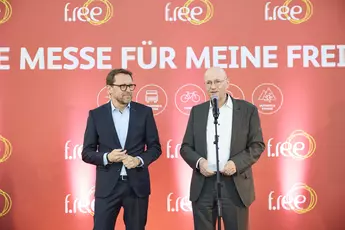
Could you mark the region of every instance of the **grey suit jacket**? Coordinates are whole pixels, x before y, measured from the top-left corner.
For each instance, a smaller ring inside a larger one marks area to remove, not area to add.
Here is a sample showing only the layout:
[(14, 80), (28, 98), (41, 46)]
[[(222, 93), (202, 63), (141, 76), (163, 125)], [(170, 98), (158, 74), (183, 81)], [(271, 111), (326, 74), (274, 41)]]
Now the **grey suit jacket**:
[[(252, 165), (257, 162), (265, 148), (260, 121), (257, 108), (252, 104), (243, 100), (240, 100), (229, 97), (233, 102), (233, 122), (231, 143), (230, 150), (230, 159), (236, 164), (237, 172), (232, 176), (243, 203), (248, 207), (255, 200), (254, 183), (252, 169)], [(184, 160), (193, 170), (190, 191), (190, 199), (192, 202), (197, 200), (202, 189), (205, 178), (196, 167), (196, 163), (200, 157), (207, 159), (206, 133), (206, 129), (210, 105), (210, 101), (197, 105), (192, 108), (186, 130), (180, 150), (180, 155)], [(224, 182), (225, 186), (230, 186), (231, 183)], [(228, 180), (232, 179), (229, 176)]]

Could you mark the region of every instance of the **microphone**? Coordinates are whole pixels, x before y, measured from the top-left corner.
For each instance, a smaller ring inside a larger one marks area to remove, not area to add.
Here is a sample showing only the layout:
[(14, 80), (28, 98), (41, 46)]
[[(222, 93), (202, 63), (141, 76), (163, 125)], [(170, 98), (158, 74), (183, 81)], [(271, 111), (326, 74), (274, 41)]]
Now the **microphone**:
[(213, 114), (214, 118), (218, 118), (219, 114), (219, 109), (218, 100), (218, 96), (216, 95), (212, 95), (211, 100), (211, 101), (213, 108)]

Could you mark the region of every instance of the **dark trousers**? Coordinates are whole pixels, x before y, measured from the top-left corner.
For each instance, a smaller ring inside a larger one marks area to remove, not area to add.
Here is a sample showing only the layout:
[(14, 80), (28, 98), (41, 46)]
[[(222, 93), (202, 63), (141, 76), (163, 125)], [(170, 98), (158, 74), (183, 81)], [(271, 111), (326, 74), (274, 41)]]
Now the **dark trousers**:
[[(224, 181), (224, 176), (221, 175), (221, 181), (224, 182), (221, 191), (222, 215), (222, 221), (223, 221), (225, 230), (248, 230), (248, 214), (249, 216), (248, 208), (244, 206), (240, 198), (232, 178), (228, 178)], [(216, 229), (217, 215), (218, 217), (217, 207), (216, 176), (206, 178), (200, 196), (196, 202), (192, 202), (193, 213), (194, 223), (194, 230), (212, 230)]]
[(94, 226), (93, 230), (114, 230), (115, 223), (122, 206), (124, 209), (124, 221), (126, 226), (126, 230), (145, 230), (145, 226), (147, 221), (147, 216), (149, 197), (141, 198), (136, 196), (136, 195), (129, 185), (128, 180), (122, 180), (120, 175), (120, 180), (115, 187), (112, 193), (109, 197), (103, 198), (95, 198)]

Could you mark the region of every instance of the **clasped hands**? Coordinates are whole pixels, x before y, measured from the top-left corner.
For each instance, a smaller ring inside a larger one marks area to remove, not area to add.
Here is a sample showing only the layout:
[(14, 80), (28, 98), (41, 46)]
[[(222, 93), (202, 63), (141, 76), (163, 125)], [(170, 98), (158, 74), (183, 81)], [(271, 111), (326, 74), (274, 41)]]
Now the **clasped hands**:
[[(199, 167), (200, 171), (205, 177), (209, 177), (215, 174), (217, 172), (212, 171), (208, 169), (208, 162), (206, 159), (202, 158), (199, 162)], [(236, 173), (236, 167), (235, 163), (231, 160), (230, 159), (225, 165), (223, 170), (220, 170), (220, 173), (224, 174), (222, 175), (230, 176)]]
[(118, 149), (114, 149), (113, 151), (108, 154), (108, 161), (113, 162), (122, 162), (125, 166), (127, 169), (136, 168), (139, 164), (140, 166), (141, 161), (137, 157), (133, 157), (129, 155), (128, 155), (126, 150)]

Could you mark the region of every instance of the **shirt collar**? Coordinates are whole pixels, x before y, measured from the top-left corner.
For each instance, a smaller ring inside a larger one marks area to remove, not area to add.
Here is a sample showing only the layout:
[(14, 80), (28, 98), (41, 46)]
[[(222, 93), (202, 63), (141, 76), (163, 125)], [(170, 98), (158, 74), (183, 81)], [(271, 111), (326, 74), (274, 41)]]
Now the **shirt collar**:
[[(112, 110), (112, 112), (115, 110), (120, 110), (114, 106), (111, 100), (110, 102)], [(130, 109), (128, 108), (130, 108), (130, 103), (129, 103), (126, 108)]]
[[(229, 95), (230, 94), (226, 94), (226, 101), (224, 105), (230, 108), (233, 108), (233, 104), (232, 99)], [(212, 108), (212, 101), (210, 101), (210, 108)]]

